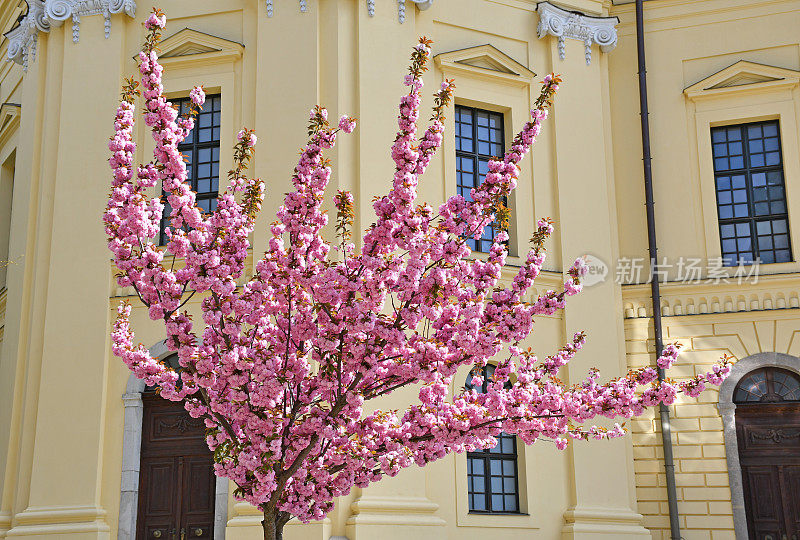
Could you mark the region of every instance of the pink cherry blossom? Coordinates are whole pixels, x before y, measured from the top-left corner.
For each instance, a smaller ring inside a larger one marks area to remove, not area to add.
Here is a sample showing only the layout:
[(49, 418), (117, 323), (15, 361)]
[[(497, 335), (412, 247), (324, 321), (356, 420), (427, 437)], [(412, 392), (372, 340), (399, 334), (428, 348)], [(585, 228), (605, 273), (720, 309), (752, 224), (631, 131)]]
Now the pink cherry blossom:
[[(539, 220), (528, 250), (510, 281), (500, 280), (507, 255), (507, 231), (499, 230), (486, 258), (472, 257), (467, 241), (508, 212), (502, 203), (519, 182), (520, 163), (538, 137), (561, 78), (548, 75), (525, 123), (502, 158), (490, 161), (485, 180), (471, 191), (471, 201), (455, 194), (436, 208), (417, 201), (419, 181), (443, 141), (444, 115), (454, 92), (454, 81), (446, 81), (436, 90), (430, 123), (419, 132), (422, 75), (431, 56), (431, 42), (423, 37), (413, 50), (397, 117), (398, 130), (389, 153), (395, 165), (389, 192), (371, 202), (376, 215), (357, 248), (351, 239), (356, 204), (369, 204), (342, 190), (334, 194), (336, 240), (330, 241), (322, 233), (329, 221), (325, 197), (333, 173), (325, 157), (341, 133), (352, 133), (356, 121), (346, 115), (331, 127), (326, 108), (311, 108), (307, 144), (303, 147), (263, 254), (249, 243), (264, 196), (264, 183), (245, 174), (257, 140), (251, 129), (238, 132), (229, 187), (219, 195), (217, 209), (208, 215), (198, 208), (178, 145), (194, 126), (195, 109), (181, 118), (165, 96), (156, 46), (166, 19), (157, 11), (147, 19), (148, 39), (138, 57), (141, 89), (131, 80), (126, 83), (109, 144), (112, 179), (104, 223), (120, 286), (132, 288), (152, 319), (164, 323), (167, 346), (178, 354), (181, 374), (155, 359), (136, 341), (130, 325), (132, 305), (121, 304), (111, 334), (113, 350), (138, 378), (158, 387), (162, 398), (184, 402), (189, 414), (206, 422), (208, 447), (215, 451), (215, 473), (236, 483), (235, 496), (262, 509), (266, 535), (273, 539), (293, 515), (303, 521), (323, 519), (337, 498), (414, 465), (421, 466), (455, 452), (493, 446), (501, 432), (517, 435), (527, 445), (546, 438), (563, 450), (572, 440), (607, 439), (625, 434), (619, 423), (608, 429), (592, 425), (596, 418), (623, 419), (642, 414), (645, 407), (673, 403), (680, 392), (694, 397), (708, 384), (720, 384), (730, 371), (727, 357), (710, 372), (680, 382), (658, 381), (654, 367), (644, 367), (602, 384), (595, 369), (583, 380), (565, 386), (556, 375), (584, 346), (587, 336), (578, 332), (558, 351), (541, 359), (522, 344), (532, 333), (534, 318), (564, 309), (568, 298), (580, 292), (587, 266), (581, 258), (566, 270), (563, 288), (530, 297), (530, 291), (546, 260), (545, 242), (554, 230), (551, 219)], [(152, 163), (135, 166), (135, 105), (140, 92), (144, 121), (155, 141)], [(490, 363), (497, 363), (484, 394), (464, 389), (465, 375)], [(156, 244), (164, 205), (149, 193), (160, 182), (170, 208), (166, 250)], [(400, 410), (382, 408), (380, 399), (400, 389), (417, 392), (417, 400)], [(668, 345), (656, 365), (666, 369), (678, 358), (678, 346)], [(194, 320), (184, 306), (192, 297), (200, 298), (202, 316)], [(252, 249), (257, 259), (251, 272), (245, 263)], [(191, 101), (199, 107), (202, 89), (194, 88)], [(181, 264), (165, 264), (166, 252), (181, 260)]]
[(205, 102), (206, 96), (202, 86), (195, 86), (190, 92), (190, 98), (193, 104), (201, 108)]

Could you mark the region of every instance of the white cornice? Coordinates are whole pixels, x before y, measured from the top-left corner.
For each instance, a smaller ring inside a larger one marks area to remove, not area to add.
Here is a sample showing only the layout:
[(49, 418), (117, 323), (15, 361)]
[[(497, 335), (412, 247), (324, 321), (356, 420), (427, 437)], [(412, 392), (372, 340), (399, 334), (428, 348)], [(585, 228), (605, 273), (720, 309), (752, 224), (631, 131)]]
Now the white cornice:
[(131, 17), (135, 16), (136, 5), (134, 0), (45, 0), (45, 12), (53, 26), (60, 26), (67, 18), (72, 18), (73, 43), (79, 42), (80, 18), (84, 16), (102, 14), (105, 20), (105, 37), (108, 38), (110, 34), (110, 15), (118, 13), (125, 13)]
[(8, 41), (7, 60), (12, 60), (22, 65), (26, 71), (30, 60), (35, 58), (38, 35), (40, 31), (48, 32), (50, 28), (50, 23), (45, 14), (44, 0), (27, 0), (28, 10), (26, 15), (20, 19), (17, 25), (4, 35)]
[(134, 0), (26, 0), (29, 12), (19, 21), (18, 25), (4, 35), (8, 40), (7, 60), (20, 63), (26, 71), (30, 60), (35, 58), (36, 47), (39, 32), (48, 32), (52, 26), (60, 26), (66, 20), (72, 17), (72, 26), (73, 42), (78, 43), (80, 32), (80, 17), (98, 14), (103, 15), (105, 22), (105, 37), (109, 38), (111, 25), (111, 14), (124, 13), (131, 17), (135, 15), (136, 4)]
[[(398, 14), (399, 22), (402, 23), (405, 21), (406, 13), (406, 2), (410, 2), (417, 5), (420, 10), (426, 10), (433, 4), (434, 0), (396, 0), (398, 5)], [(366, 0), (368, 16), (372, 17), (375, 13), (375, 0)], [(274, 13), (274, 0), (266, 0), (266, 9), (268, 17), (272, 17)], [(308, 4), (307, 0), (299, 0), (299, 6), (300, 12), (305, 13), (308, 11)]]
[[(726, 313), (768, 311), (800, 308), (800, 300), (797, 287), (799, 274), (795, 272), (784, 274), (762, 275), (740, 279), (735, 274), (739, 267), (732, 267), (730, 275), (716, 279), (707, 279), (689, 283), (675, 282), (663, 283), (661, 287), (661, 316), (695, 316)], [(648, 318), (652, 316), (652, 300), (650, 294), (650, 284), (622, 285), (622, 290), (625, 319)], [(755, 267), (747, 267), (750, 271)]]
[(563, 9), (545, 1), (537, 4), (537, 10), (539, 14), (538, 37), (542, 38), (548, 35), (554, 35), (558, 40), (559, 57), (563, 60), (565, 56), (565, 38), (575, 39), (583, 42), (585, 47), (585, 57), (587, 65), (591, 63), (592, 44), (596, 43), (602, 52), (608, 53), (616, 47), (618, 36), (616, 26), (619, 22), (618, 17), (597, 17)]

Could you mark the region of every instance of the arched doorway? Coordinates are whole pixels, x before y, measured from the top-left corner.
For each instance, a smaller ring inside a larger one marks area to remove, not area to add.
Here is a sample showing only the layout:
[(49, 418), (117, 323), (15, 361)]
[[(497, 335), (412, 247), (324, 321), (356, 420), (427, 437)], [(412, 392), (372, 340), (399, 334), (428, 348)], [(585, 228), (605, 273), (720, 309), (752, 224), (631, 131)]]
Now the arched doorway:
[[(157, 395), (154, 388), (145, 387), (144, 382), (131, 375), (123, 399), (125, 406), (125, 417), (119, 527), (117, 536), (119, 540), (159, 539), (163, 540), (206, 539), (224, 540), (227, 521), (228, 479), (214, 477), (212, 468), (213, 458), (205, 443), (205, 428), (202, 421), (190, 417), (181, 404), (166, 400)], [(150, 352), (153, 357), (177, 366), (177, 361), (161, 342), (151, 347)]]
[(742, 360), (736, 364), (730, 377), (720, 390), (720, 410), (723, 415), (727, 453), (737, 539), (778, 540), (800, 540), (800, 359), (776, 353), (763, 353)]

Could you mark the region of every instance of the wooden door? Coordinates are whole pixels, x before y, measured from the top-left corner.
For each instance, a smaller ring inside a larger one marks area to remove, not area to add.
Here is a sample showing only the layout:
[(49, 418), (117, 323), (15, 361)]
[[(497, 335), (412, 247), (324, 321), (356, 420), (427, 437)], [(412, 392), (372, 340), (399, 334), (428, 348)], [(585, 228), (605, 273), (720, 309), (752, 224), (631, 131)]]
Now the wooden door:
[(191, 418), (180, 403), (171, 402), (151, 393), (144, 393), (143, 398), (144, 405), (137, 527), (137, 540), (209, 540), (213, 538), (215, 499), (215, 480), (212, 455), (205, 443), (205, 428), (202, 420)]
[(745, 505), (750, 539), (759, 540), (800, 540), (800, 403), (755, 403), (737, 405), (736, 413), (737, 435), (742, 470)]

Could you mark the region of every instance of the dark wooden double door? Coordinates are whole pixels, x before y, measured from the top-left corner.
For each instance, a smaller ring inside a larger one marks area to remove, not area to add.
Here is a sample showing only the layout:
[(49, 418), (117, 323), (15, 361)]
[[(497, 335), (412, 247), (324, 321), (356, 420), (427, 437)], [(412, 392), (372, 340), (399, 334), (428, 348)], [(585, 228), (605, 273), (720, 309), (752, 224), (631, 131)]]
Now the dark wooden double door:
[(743, 485), (749, 537), (755, 540), (800, 540), (800, 403), (764, 404), (737, 404), (736, 414), (737, 436), (743, 479)]
[(191, 418), (180, 403), (168, 401), (152, 393), (145, 393), (142, 400), (144, 405), (136, 540), (208, 540), (213, 538), (215, 499), (215, 477), (213, 473), (213, 458), (205, 442), (205, 428), (202, 420)]

